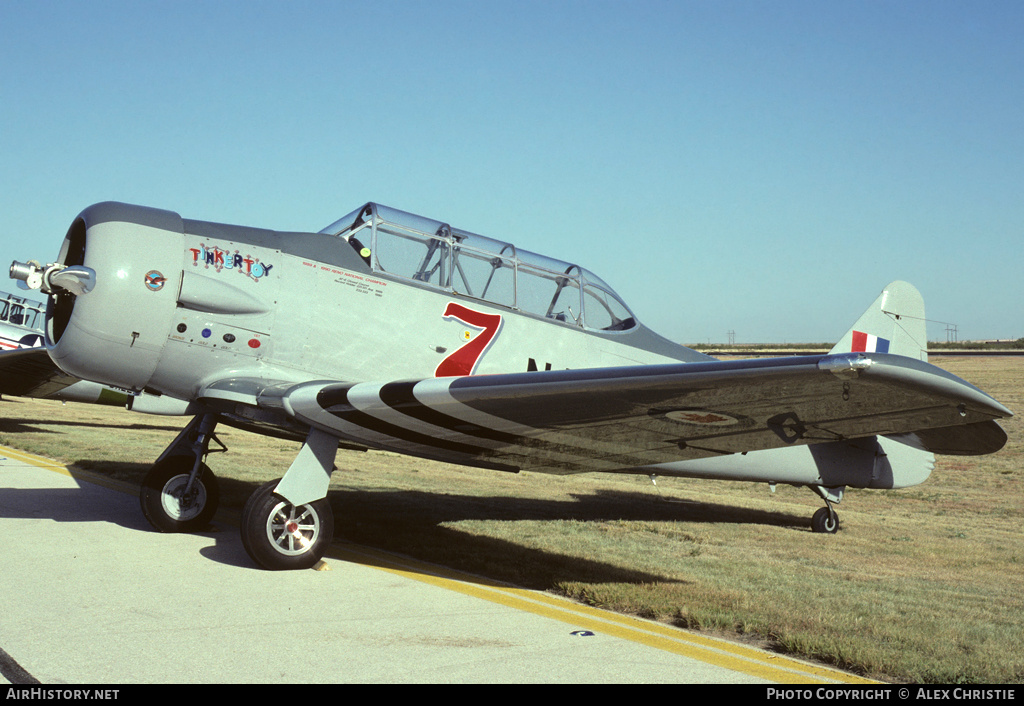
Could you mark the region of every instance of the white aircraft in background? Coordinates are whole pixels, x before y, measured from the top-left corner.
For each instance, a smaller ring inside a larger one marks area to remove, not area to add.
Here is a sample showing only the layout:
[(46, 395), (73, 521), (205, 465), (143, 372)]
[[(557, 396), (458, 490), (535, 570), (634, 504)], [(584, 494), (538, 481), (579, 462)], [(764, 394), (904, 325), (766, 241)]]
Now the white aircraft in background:
[(811, 519), (815, 531), (836, 532), (839, 522), (833, 507), (847, 488), (902, 488), (927, 479), (936, 453), (979, 454), (999, 451), (1007, 437), (995, 421), (1012, 412), (963, 380), (927, 363), (923, 300), (917, 290), (902, 281), (890, 284), (829, 354), (722, 362), (664, 339), (642, 325), (608, 284), (588, 270), (438, 222), (369, 202), (318, 233), (285, 233), (185, 219), (170, 211), (109, 202), (90, 206), (74, 219), (54, 264), (13, 263), (10, 275), (48, 294), (44, 354), (69, 376), (186, 401), (195, 417), (156, 461), (143, 484), (141, 503), (149, 522), (162, 531), (189, 531), (206, 525), (216, 508), (218, 483), (204, 461), (217, 423), (303, 440), (303, 446), (282, 479), (259, 488), (245, 505), (240, 526), (244, 547), (257, 564), (273, 569), (309, 567), (321, 558), (333, 535), (333, 518), (326, 496), (337, 448), (379, 449), (502, 471), (641, 473), (808, 486), (826, 503)]
[(26, 347), (35, 347), (44, 345), (43, 328), (45, 304), (5, 292), (0, 292), (0, 350), (8, 350)]
[(0, 291), (0, 395), (42, 398), (117, 406), (144, 413), (163, 415), (182, 415), (186, 413), (188, 403), (167, 397), (129, 394), (90, 381), (80, 380), (66, 374), (54, 365), (51, 359), (37, 350), (33, 352), (27, 349), (41, 349), (45, 346), (44, 325), (46, 304), (9, 293)]

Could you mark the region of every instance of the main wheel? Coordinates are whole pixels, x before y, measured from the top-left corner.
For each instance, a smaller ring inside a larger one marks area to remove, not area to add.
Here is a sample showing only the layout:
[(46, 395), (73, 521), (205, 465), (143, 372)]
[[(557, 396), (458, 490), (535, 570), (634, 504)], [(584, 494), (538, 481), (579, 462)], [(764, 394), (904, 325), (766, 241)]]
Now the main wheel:
[(215, 476), (205, 464), (201, 464), (200, 474), (186, 496), (185, 491), (194, 463), (193, 456), (173, 456), (153, 465), (143, 481), (140, 496), (140, 502), (143, 513), (153, 527), (162, 532), (189, 532), (204, 529), (209, 523), (216, 512), (219, 501), (219, 487)]
[(839, 528), (839, 523), (838, 516), (834, 511), (827, 507), (823, 507), (816, 511), (812, 517), (812, 531), (819, 533), (824, 533), (835, 534)]
[(320, 560), (333, 538), (333, 514), (326, 497), (305, 505), (295, 506), (273, 492), (279, 481), (273, 481), (262, 486), (251, 496), (244, 507), (241, 520), (241, 536), (244, 548), (251, 558), (264, 568), (275, 570), (311, 568)]

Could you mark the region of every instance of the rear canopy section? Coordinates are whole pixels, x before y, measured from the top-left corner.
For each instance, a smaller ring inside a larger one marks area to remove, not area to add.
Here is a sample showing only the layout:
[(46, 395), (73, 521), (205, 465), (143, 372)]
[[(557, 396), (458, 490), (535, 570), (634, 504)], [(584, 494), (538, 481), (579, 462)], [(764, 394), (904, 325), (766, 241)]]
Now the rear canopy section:
[(452, 227), (447, 224), (374, 203), (368, 203), (324, 229), (320, 233), (337, 235), (350, 243), (373, 270), (409, 280), (437, 290), (465, 296), (595, 331), (628, 331), (638, 325), (634, 315), (611, 287), (595, 274), (579, 266), (519, 249), (513, 245)]

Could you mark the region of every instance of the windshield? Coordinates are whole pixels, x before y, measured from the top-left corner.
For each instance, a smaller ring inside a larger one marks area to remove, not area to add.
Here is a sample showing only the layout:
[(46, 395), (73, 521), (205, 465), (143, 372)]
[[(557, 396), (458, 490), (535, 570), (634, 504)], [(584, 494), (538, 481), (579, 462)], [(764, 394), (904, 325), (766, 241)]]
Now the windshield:
[(599, 277), (576, 265), (518, 249), (511, 244), (450, 227), (448, 224), (369, 202), (319, 232), (340, 237), (348, 241), (375, 271), (421, 283), (430, 287), (503, 306), (568, 324), (603, 331), (625, 331), (637, 325), (632, 313), (613, 290)]

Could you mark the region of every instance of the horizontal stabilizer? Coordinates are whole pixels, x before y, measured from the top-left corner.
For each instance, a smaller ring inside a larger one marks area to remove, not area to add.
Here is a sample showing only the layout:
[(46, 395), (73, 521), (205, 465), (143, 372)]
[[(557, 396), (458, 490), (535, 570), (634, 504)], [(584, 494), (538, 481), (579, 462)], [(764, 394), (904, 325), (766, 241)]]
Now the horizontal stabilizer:
[(1003, 448), (1008, 438), (1004, 430), (994, 421), (987, 421), (958, 426), (946, 427), (922, 430), (898, 437), (900, 440), (936, 454), (957, 455), (982, 455), (996, 452)]

